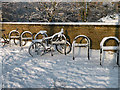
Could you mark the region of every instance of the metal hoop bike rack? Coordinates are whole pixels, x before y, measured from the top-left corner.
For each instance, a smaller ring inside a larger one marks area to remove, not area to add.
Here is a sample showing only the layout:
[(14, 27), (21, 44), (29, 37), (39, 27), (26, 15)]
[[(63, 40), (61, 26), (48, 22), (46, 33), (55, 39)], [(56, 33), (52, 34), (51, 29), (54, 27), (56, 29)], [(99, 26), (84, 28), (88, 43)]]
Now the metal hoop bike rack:
[[(29, 40), (31, 40), (32, 42), (33, 38), (33, 34), (29, 31), (24, 31), (21, 35), (20, 46), (24, 46), (22, 45), (22, 41), (25, 41), (24, 43), (27, 43), (25, 42)], [(27, 34), (27, 35), (26, 36), (26, 34)], [(28, 35), (30, 36), (27, 36)]]
[[(11, 32), (10, 30), (9, 37), (9, 42), (11, 46), (11, 39), (15, 39), (14, 40), (15, 45), (17, 45), (16, 39), (20, 41), (20, 34), (18, 30), (12, 30)], [(12, 34), (16, 34), (17, 35), (12, 35)]]
[[(73, 42), (72, 45), (72, 50), (73, 56), (73, 60), (75, 60), (75, 47), (87, 47), (88, 49), (88, 60), (90, 60), (89, 50), (90, 52), (89, 48), (90, 50), (90, 40), (87, 36), (83, 35), (79, 35), (75, 37)], [(84, 44), (80, 43), (82, 42), (77, 43), (76, 41), (78, 41), (76, 40), (80, 38), (85, 39), (86, 43)]]
[[(112, 50), (117, 51), (117, 64), (119, 67), (119, 58), (120, 52), (119, 54), (120, 46), (120, 42), (117, 37), (109, 36), (111, 37), (107, 37), (103, 38), (100, 44), (100, 65), (102, 65), (103, 56), (103, 52), (107, 50)], [(114, 46), (105, 46), (105, 43), (110, 40), (113, 40), (118, 44)]]

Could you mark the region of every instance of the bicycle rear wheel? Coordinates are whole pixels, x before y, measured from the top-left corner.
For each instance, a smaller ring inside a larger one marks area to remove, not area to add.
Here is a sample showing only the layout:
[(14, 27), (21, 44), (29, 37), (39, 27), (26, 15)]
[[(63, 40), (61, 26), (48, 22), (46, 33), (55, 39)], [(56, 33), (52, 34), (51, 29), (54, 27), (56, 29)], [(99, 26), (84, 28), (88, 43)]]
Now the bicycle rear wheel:
[(44, 45), (39, 42), (34, 42), (36, 43), (33, 43), (30, 45), (29, 50), (28, 50), (30, 55), (33, 57), (37, 56), (38, 55), (43, 55), (45, 51), (45, 49)]
[[(64, 54), (65, 50), (64, 52), (65, 48), (65, 44), (57, 44), (56, 47), (56, 49), (59, 53)], [(67, 40), (66, 45), (66, 54), (69, 54), (71, 51), (71, 45)]]
[(2, 48), (5, 44), (5, 39), (1, 37), (0, 40), (0, 45)]

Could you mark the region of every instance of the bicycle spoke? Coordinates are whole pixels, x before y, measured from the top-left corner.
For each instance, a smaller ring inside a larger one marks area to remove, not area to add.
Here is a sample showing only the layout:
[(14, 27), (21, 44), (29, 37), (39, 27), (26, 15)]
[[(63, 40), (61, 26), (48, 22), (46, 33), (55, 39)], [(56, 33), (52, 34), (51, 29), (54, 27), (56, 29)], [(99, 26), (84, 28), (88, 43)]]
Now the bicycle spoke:
[[(56, 46), (56, 50), (62, 54), (64, 54), (65, 52), (65, 44), (59, 44), (57, 45)], [(71, 45), (67, 40), (66, 44), (66, 54), (69, 54), (71, 50)]]

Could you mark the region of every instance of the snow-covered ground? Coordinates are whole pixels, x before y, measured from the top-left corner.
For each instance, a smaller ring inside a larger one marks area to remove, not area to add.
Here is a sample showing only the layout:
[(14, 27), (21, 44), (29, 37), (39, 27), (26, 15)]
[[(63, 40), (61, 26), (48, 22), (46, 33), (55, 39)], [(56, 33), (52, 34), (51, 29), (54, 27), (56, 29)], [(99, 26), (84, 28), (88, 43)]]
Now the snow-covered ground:
[[(50, 56), (50, 53), (47, 53), (47, 54), (43, 56), (31, 57), (28, 52), (28, 48), (27, 46), (25, 47), (21, 50), (19, 46), (16, 46), (12, 45), (11, 47), (8, 45), (7, 44), (4, 48), (0, 48), (0, 61), (3, 60), (3, 87), (6, 88), (52, 88), (57, 87), (64, 88), (62, 87), (69, 88), (67, 87), (72, 88), (118, 88), (118, 68), (115, 62), (115, 55), (113, 52), (109, 51), (106, 52), (103, 66), (100, 66), (99, 63), (99, 50), (91, 50), (91, 58), (89, 61), (87, 58), (86, 48), (82, 48), (81, 51), (80, 51), (77, 47), (75, 51), (79, 51), (80, 55), (76, 53), (77, 56), (75, 60), (72, 60), (72, 52), (68, 55), (59, 54), (58, 52), (54, 52), (54, 56)], [(0, 69), (2, 68), (0, 65)]]
[(2, 52), (0, 48), (0, 90), (2, 87), (2, 59), (3, 59), (1, 55), (2, 55)]

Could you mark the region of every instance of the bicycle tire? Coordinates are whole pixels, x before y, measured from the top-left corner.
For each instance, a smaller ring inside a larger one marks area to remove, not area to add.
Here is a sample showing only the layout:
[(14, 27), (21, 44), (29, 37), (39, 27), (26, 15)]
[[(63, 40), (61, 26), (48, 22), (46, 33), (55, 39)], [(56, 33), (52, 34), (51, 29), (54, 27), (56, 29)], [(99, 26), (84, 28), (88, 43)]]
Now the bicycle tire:
[(2, 36), (0, 39), (0, 46), (3, 46), (1, 47), (5, 46), (5, 40)]
[(43, 44), (39, 42), (34, 42), (36, 43), (32, 43), (30, 46), (28, 51), (31, 56), (34, 57), (38, 55), (43, 55), (41, 54), (45, 52), (45, 48)]
[[(64, 45), (62, 44), (58, 44), (57, 46), (56, 44), (56, 49), (59, 53), (64, 54)], [(66, 47), (66, 54), (69, 54), (71, 51), (72, 46), (71, 45), (67, 40), (66, 45), (69, 45), (67, 46)]]

